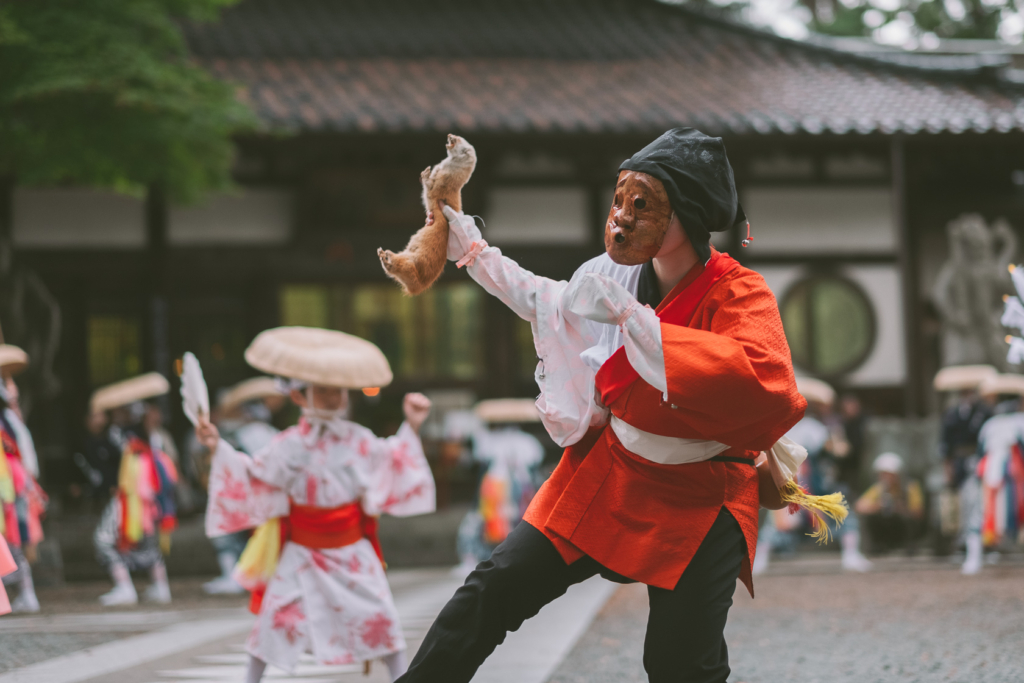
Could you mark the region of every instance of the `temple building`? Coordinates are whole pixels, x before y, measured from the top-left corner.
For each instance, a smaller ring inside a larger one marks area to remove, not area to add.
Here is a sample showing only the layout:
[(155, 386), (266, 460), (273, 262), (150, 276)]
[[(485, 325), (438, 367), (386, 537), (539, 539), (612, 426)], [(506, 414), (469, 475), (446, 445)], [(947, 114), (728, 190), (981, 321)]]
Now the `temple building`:
[[(325, 326), (365, 336), (385, 350), (395, 371), (394, 396), (406, 388), (480, 397), (535, 394), (535, 357), (529, 328), (450, 263), (439, 283), (421, 297), (407, 298), (383, 275), (375, 249), (399, 250), (423, 223), (418, 172), (443, 158), (446, 133), (464, 135), (476, 148), (480, 162), (463, 195), (466, 211), (484, 218), (486, 240), (539, 275), (567, 279), (580, 263), (598, 253), (618, 164), (669, 127), (692, 126), (725, 139), (755, 241), (743, 249), (740, 234), (724, 234), (715, 244), (763, 274), (778, 297), (797, 368), (859, 395), (878, 414), (923, 415), (936, 409), (929, 380), (943, 357), (944, 321), (933, 295), (950, 252), (947, 225), (973, 213), (987, 234), (975, 240), (996, 259), (1024, 226), (1024, 80), (1008, 54), (930, 55), (844, 49), (823, 41), (797, 42), (654, 0), (243, 0), (216, 23), (185, 26), (193, 58), (219, 77), (234, 83), (265, 125), (261, 132), (238, 139), (237, 191), (191, 206), (82, 189), (16, 187), (6, 201), (17, 259), (37, 273), (59, 305), (63, 326), (54, 367), (64, 389), (36, 429), (50, 460), (70, 457), (92, 388), (143, 370), (169, 372), (186, 349), (197, 353), (213, 390), (251, 375), (241, 353), (257, 331), (278, 324)], [(989, 230), (1002, 217), (1010, 231)]]

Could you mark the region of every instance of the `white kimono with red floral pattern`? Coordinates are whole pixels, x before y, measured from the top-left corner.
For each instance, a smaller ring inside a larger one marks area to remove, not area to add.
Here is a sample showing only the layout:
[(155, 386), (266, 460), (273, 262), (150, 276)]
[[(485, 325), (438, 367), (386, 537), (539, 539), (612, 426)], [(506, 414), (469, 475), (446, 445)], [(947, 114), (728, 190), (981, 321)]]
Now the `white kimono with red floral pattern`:
[[(208, 536), (217, 536), (256, 526), (271, 519), (288, 515), (291, 500), (298, 504), (332, 508), (359, 501), (368, 515), (387, 513), (398, 516), (422, 514), (435, 510), (434, 482), (417, 434), (405, 423), (394, 437), (381, 439), (362, 426), (341, 419), (313, 427), (306, 419), (278, 435), (270, 444), (251, 458), (221, 441), (212, 463), (206, 524)], [(380, 658), (407, 648), (382, 564), (369, 541), (365, 539), (341, 548), (316, 550), (286, 541), (274, 576), (268, 584), (261, 610), (246, 646), (251, 655), (289, 672), (294, 670), (303, 651), (311, 652), (320, 664), (344, 664)]]

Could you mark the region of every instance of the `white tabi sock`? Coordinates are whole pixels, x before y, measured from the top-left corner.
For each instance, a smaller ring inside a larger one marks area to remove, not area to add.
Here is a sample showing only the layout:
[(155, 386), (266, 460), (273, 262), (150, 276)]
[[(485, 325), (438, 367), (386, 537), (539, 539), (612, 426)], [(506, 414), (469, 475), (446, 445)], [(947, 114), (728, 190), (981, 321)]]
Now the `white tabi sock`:
[(245, 683), (260, 683), (267, 665), (266, 662), (259, 659), (254, 656), (250, 655), (248, 667), (246, 674)]
[(961, 569), (961, 573), (965, 575), (973, 575), (981, 572), (983, 561), (983, 545), (980, 533), (968, 533), (965, 539), (966, 545), (966, 557)]
[(105, 606), (137, 604), (138, 600), (137, 595), (127, 568), (124, 564), (113, 564), (109, 570), (115, 585), (113, 589), (99, 598), (100, 602)]
[(20, 592), (17, 598), (11, 603), (12, 611), (16, 613), (33, 613), (41, 611), (38, 599), (34, 590), (34, 584), (30, 565), (23, 555), (19, 558), (18, 567), (21, 571), (20, 584)]
[(246, 591), (233, 577), (233, 571), (238, 559), (236, 555), (229, 551), (221, 551), (217, 556), (222, 574), (216, 578), (203, 584), (203, 591), (209, 594), (240, 594)]
[(407, 671), (408, 667), (408, 663), (406, 659), (404, 651), (398, 651), (382, 658), (388, 669), (391, 680), (393, 682)]
[(858, 572), (866, 572), (871, 570), (873, 565), (859, 550), (860, 536), (858, 531), (847, 531), (840, 539), (842, 550), (841, 556), (843, 569)]
[(233, 552), (227, 551), (222, 551), (217, 554), (218, 563), (221, 570), (221, 578), (231, 579), (233, 574), (234, 569), (237, 562), (238, 558)]
[(161, 561), (153, 565), (150, 570), (152, 584), (146, 589), (145, 596), (146, 600), (162, 604), (167, 604), (171, 602), (171, 595), (168, 580), (166, 565)]

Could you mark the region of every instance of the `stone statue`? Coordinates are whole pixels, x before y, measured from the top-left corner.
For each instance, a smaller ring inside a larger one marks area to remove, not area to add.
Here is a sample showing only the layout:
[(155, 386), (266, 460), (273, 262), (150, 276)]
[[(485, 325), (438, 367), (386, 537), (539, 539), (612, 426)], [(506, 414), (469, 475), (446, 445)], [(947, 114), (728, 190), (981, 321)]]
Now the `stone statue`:
[(939, 272), (933, 289), (933, 300), (942, 317), (942, 366), (970, 364), (990, 364), (1006, 370), (1006, 354), (1005, 331), (1000, 322), (1003, 309), (1002, 295), (1012, 291), (1008, 268), (1017, 250), (1017, 238), (1006, 219), (997, 219), (990, 228), (979, 214), (965, 214), (947, 224), (950, 256)]

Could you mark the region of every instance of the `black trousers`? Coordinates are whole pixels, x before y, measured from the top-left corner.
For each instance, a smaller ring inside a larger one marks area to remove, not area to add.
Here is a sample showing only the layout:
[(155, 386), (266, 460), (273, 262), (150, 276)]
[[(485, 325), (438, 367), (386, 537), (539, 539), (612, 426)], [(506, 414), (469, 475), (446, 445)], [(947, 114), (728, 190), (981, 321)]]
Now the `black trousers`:
[[(630, 582), (586, 556), (568, 566), (545, 536), (529, 524), (520, 523), (487, 561), (480, 563), (439, 614), (400, 683), (468, 683), (480, 665), (505, 638), (507, 632), (517, 630), (525, 620), (537, 614), (542, 607), (562, 595), (572, 585), (596, 575), (621, 583)], [(745, 539), (735, 518), (724, 508), (673, 591), (648, 586), (650, 610), (645, 642), (644, 667), (652, 683), (724, 683), (729, 676), (728, 655), (723, 633), (745, 551)]]
[(889, 513), (879, 513), (861, 516), (861, 523), (866, 527), (871, 550), (877, 552), (883, 552), (893, 550), (906, 550), (911, 551), (918, 532), (916, 521), (906, 516)]

